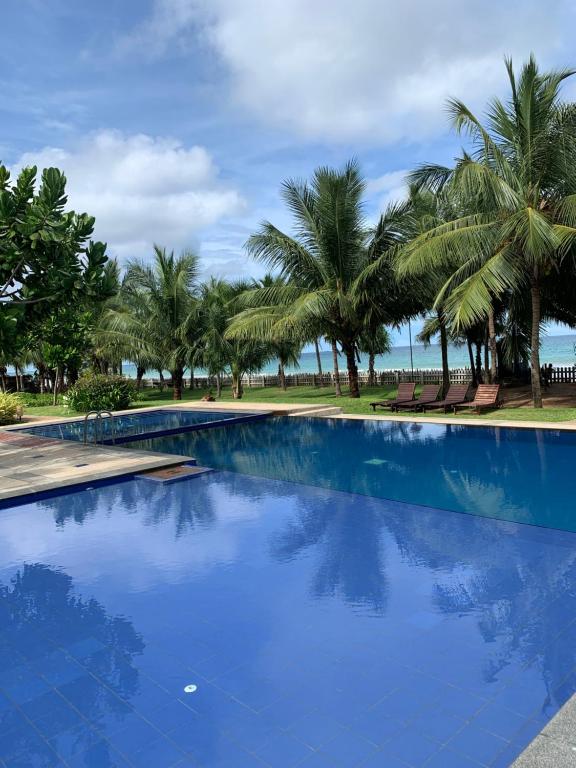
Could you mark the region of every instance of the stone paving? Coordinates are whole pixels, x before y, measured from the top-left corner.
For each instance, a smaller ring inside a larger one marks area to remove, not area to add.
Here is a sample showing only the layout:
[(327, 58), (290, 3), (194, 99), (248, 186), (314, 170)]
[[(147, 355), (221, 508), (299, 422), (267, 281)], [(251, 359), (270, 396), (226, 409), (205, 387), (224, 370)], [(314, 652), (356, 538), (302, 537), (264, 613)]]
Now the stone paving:
[(0, 433), (0, 500), (102, 479), (153, 469), (178, 465), (187, 461), (191, 458), (140, 451), (128, 451), (121, 448), (84, 445), (70, 441), (53, 440), (5, 430)]

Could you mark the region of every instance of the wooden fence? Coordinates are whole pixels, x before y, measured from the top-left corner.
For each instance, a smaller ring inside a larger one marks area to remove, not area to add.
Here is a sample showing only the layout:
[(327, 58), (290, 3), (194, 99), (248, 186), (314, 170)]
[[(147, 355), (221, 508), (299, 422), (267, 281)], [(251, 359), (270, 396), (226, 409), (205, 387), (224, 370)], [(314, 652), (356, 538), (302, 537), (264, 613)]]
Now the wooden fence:
[[(398, 383), (414, 381), (419, 384), (441, 383), (442, 373), (440, 369), (404, 369), (375, 371), (376, 385), (397, 385)], [(334, 386), (334, 376), (331, 372), (321, 375), (310, 373), (302, 373), (286, 374), (286, 387), (303, 386)], [(281, 386), (278, 375), (264, 374), (245, 375), (242, 382), (244, 387), (252, 388)], [(551, 383), (576, 383), (576, 364), (575, 366), (553, 367), (551, 375)], [(472, 379), (470, 368), (452, 368), (450, 372), (450, 383), (469, 383)], [(195, 376), (195, 387), (201, 389), (216, 388), (216, 381), (215, 377)], [(28, 374), (23, 376), (23, 388), (27, 391), (37, 391), (38, 382)], [(145, 378), (142, 383), (144, 387), (159, 387), (163, 385), (159, 379)], [(7, 391), (16, 391), (16, 381), (14, 376), (6, 376)], [(359, 374), (360, 386), (367, 386), (369, 379), (368, 372), (364, 371)], [(348, 371), (342, 370), (339, 376), (342, 386), (348, 386)], [(228, 387), (233, 383), (231, 377), (226, 376), (221, 379), (223, 386)], [(171, 386), (171, 382), (167, 379), (163, 386)], [(188, 378), (184, 384), (188, 385), (190, 380)]]
[[(411, 369), (406, 370), (396, 370), (376, 371), (375, 376), (377, 385), (396, 385), (401, 382), (407, 382), (414, 381), (421, 384), (440, 383), (442, 379), (442, 371), (438, 369)], [(334, 373), (326, 373), (322, 375), (310, 373), (295, 373), (286, 375), (286, 387), (303, 386), (334, 386)], [(271, 387), (281, 386), (279, 376), (268, 374), (250, 374), (243, 378), (243, 386), (248, 388)], [(472, 379), (470, 368), (459, 368), (450, 370), (450, 383), (469, 383)], [(216, 388), (216, 378), (196, 376), (194, 380), (196, 387), (201, 389)], [(366, 386), (370, 380), (367, 372), (360, 372), (359, 377), (360, 386)], [(348, 386), (348, 371), (341, 371), (339, 375), (341, 386)], [(157, 387), (161, 385), (159, 379), (148, 379), (143, 381), (143, 385), (148, 387), (152, 386)], [(231, 377), (227, 376), (221, 378), (222, 386), (230, 386), (232, 382)]]

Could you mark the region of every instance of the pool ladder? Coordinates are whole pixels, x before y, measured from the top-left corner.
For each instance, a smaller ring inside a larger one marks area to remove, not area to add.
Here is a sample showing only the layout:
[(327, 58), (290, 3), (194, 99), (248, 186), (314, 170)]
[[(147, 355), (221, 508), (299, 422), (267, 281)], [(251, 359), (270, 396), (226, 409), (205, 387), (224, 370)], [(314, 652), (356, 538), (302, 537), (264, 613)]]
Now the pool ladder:
[(94, 424), (94, 437), (93, 442), (96, 444), (104, 442), (104, 417), (109, 418), (110, 419), (111, 433), (111, 440), (113, 445), (115, 442), (115, 429), (114, 416), (112, 412), (108, 410), (92, 410), (87, 413), (84, 418), (83, 433), (83, 443), (88, 444), (88, 425), (91, 420)]

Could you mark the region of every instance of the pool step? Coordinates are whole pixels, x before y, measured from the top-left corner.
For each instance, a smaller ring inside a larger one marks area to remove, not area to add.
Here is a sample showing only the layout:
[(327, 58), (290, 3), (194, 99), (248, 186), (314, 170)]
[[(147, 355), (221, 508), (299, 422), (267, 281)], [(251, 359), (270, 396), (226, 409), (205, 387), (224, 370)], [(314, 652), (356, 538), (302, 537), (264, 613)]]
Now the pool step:
[(214, 471), (212, 468), (202, 467), (194, 465), (184, 464), (180, 465), (153, 470), (135, 475), (135, 479), (146, 480), (166, 484), (206, 474)]

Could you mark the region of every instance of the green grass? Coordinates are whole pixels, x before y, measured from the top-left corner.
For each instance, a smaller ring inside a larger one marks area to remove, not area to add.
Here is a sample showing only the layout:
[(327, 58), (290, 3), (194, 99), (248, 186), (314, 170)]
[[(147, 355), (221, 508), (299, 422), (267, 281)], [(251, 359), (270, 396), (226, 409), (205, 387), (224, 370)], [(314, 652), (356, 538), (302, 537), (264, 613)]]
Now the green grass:
[[(387, 399), (394, 396), (397, 387), (390, 385), (372, 388), (362, 388), (360, 399), (352, 400), (345, 394), (341, 397), (336, 397), (331, 387), (314, 388), (309, 386), (291, 387), (284, 391), (276, 387), (262, 388), (245, 388), (243, 402), (277, 403), (331, 405), (340, 406), (345, 414), (371, 414), (370, 401)], [(505, 408), (483, 413), (482, 418), (497, 420), (553, 422), (576, 420), (576, 408), (565, 408), (551, 407), (538, 410), (528, 407)], [(168, 405), (173, 402), (171, 390), (160, 391), (156, 389), (147, 389), (142, 392), (140, 400), (131, 407), (135, 408)], [(61, 406), (27, 407), (26, 414), (31, 415), (58, 417), (78, 415), (73, 413)], [(183, 390), (183, 401), (199, 401), (206, 392), (202, 390)], [(220, 402), (232, 402), (231, 389), (225, 389)], [(470, 419), (477, 418), (475, 414), (459, 412), (458, 417)]]

